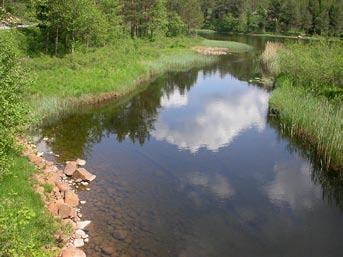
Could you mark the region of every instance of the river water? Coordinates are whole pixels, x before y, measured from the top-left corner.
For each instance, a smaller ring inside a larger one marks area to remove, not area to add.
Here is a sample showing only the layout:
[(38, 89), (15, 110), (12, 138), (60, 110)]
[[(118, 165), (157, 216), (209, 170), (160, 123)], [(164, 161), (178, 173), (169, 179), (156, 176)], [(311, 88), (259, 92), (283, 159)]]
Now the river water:
[(98, 176), (89, 190), (80, 192), (80, 198), (88, 201), (82, 208), (83, 218), (93, 222), (89, 229), (90, 243), (86, 245), (87, 256), (156, 257), (254, 257), (262, 256), (331, 257), (343, 256), (343, 248), (342, 181), (334, 174), (318, 170), (307, 150), (280, 132), (277, 123), (268, 118), (268, 101), (270, 92), (247, 81), (261, 75), (257, 57), (267, 40), (263, 37), (242, 37), (228, 38), (251, 44), (255, 47), (252, 52), (222, 57), (218, 63), (200, 69), (166, 74), (125, 99), (97, 107), (88, 107), (43, 128), (42, 137), (54, 138), (46, 147), (60, 156), (56, 159), (61, 163), (78, 158), (87, 159), (87, 168)]

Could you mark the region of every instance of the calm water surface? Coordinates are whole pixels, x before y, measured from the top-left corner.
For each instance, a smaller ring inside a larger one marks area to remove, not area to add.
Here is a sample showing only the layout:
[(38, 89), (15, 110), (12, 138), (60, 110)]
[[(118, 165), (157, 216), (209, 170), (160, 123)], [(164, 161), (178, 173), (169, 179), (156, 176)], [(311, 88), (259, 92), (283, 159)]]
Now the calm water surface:
[[(166, 74), (131, 97), (100, 107), (87, 108), (44, 128), (41, 134), (55, 140), (46, 146), (59, 155), (58, 161), (62, 163), (69, 159), (83, 158), (87, 160), (87, 168), (97, 175), (97, 180), (91, 184), (91, 191), (80, 192), (81, 199), (88, 200), (82, 211), (85, 219), (90, 219), (94, 222), (90, 227), (90, 242), (86, 247), (87, 256), (166, 257), (246, 257), (258, 256), (335, 257), (343, 256), (342, 182), (335, 175), (315, 169), (309, 154), (296, 143), (280, 135), (277, 124), (268, 118), (268, 101), (270, 93), (262, 88), (246, 82), (260, 74), (259, 64), (255, 57), (263, 47), (265, 38), (238, 37), (234, 39), (255, 45), (255, 50), (249, 53), (224, 57), (215, 65), (185, 72)], [(124, 238), (118, 239), (118, 229)]]

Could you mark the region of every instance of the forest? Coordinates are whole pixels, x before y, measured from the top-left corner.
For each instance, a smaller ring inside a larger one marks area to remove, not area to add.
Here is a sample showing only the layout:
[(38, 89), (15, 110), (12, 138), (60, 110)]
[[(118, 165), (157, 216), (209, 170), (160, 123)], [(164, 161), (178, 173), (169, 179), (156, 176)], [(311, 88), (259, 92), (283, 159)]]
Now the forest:
[(47, 52), (56, 54), (66, 52), (73, 52), (77, 44), (82, 44), (87, 47), (103, 45), (119, 37), (129, 36), (153, 40), (161, 35), (171, 37), (189, 33), (194, 29), (211, 29), (219, 32), (250, 33), (275, 33), (332, 36), (341, 37), (343, 32), (342, 1), (338, 0), (303, 0), (299, 1), (291, 0), (264, 0), (260, 1), (254, 0), (145, 0), (138, 1), (104, 0), (76, 0), (68, 1), (46, 0), (37, 0), (33, 1), (23, 0), (18, 1), (2, 0), (2, 9), (0, 15), (5, 16), (8, 12), (22, 19), (22, 23), (38, 24), (40, 31), (37, 43)]

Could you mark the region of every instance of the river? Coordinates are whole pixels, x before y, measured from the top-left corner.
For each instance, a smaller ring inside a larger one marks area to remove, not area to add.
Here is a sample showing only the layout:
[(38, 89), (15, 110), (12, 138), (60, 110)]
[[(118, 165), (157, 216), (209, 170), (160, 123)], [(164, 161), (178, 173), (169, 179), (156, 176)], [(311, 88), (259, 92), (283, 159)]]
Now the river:
[(217, 64), (184, 72), (171, 72), (142, 87), (139, 91), (118, 101), (100, 106), (88, 107), (43, 128), (41, 136), (54, 139), (49, 143), (41, 142), (40, 146), (59, 155), (58, 162), (80, 158), (87, 160), (87, 168), (97, 175), (97, 179), (92, 183), (90, 191), (80, 191), (80, 198), (88, 202), (82, 208), (83, 218), (93, 220), (89, 229), (90, 241), (85, 248), (87, 256), (154, 257), (272, 257), (280, 256), (309, 257), (338, 257), (343, 255), (343, 189), (342, 182), (335, 175), (318, 169), (309, 153), (288, 137), (281, 134), (275, 121), (268, 118), (268, 100), (271, 93), (262, 87), (248, 82), (261, 75), (258, 57), (267, 39), (262, 37), (233, 36), (224, 37), (253, 45), (255, 50), (244, 54), (235, 54), (221, 57)]

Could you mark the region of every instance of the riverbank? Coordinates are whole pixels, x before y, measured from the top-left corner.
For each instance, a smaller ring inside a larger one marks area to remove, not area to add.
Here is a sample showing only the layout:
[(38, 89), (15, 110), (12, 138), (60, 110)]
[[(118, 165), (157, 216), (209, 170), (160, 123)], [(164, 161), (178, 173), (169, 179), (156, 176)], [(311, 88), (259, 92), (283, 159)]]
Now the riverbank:
[(31, 93), (28, 98), (34, 114), (35, 120), (38, 124), (45, 120), (57, 118), (64, 113), (81, 105), (98, 103), (122, 96), (131, 92), (144, 82), (149, 81), (168, 71), (179, 71), (211, 64), (219, 59), (215, 55), (206, 56), (198, 52), (192, 48), (198, 46), (206, 48), (226, 48), (228, 53), (239, 53), (248, 51), (252, 48), (245, 44), (235, 42), (207, 40), (199, 38), (174, 38), (162, 39), (156, 42), (151, 42), (139, 40), (129, 40), (115, 45), (72, 54), (59, 58), (46, 56), (24, 59), (23, 64), (35, 76), (31, 88)]
[(308, 45), (298, 44), (291, 44), (284, 47), (275, 46), (276, 52), (267, 48), (273, 48), (273, 44), (267, 44), (266, 54), (262, 58), (265, 64), (276, 78), (276, 87), (271, 96), (270, 101), (270, 111), (272, 115), (276, 115), (280, 123), (280, 129), (294, 137), (301, 139), (304, 144), (308, 144), (310, 151), (314, 153), (323, 168), (343, 171), (343, 133), (342, 129), (343, 123), (343, 107), (342, 102), (343, 98), (342, 79), (343, 58), (341, 54), (343, 49), (342, 44), (313, 43)]

